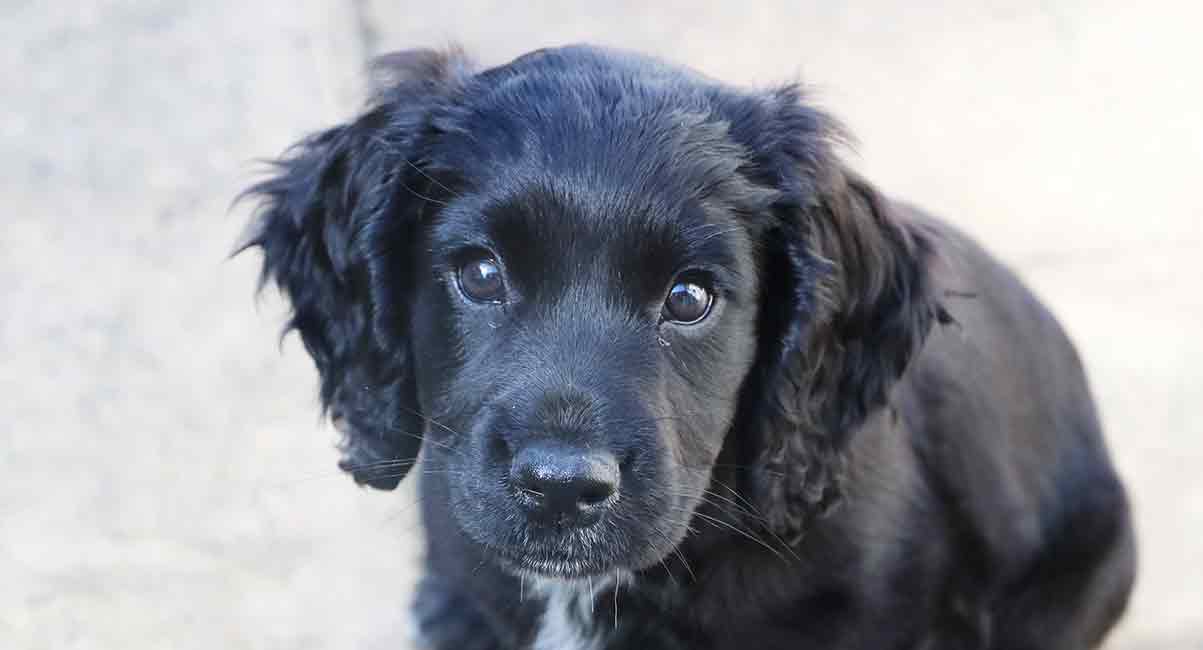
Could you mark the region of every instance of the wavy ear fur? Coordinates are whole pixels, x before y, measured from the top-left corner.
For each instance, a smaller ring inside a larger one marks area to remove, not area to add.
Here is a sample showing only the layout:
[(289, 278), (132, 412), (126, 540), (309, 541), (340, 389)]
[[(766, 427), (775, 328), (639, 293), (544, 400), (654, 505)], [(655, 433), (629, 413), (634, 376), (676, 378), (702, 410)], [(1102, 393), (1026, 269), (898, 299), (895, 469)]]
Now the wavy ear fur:
[[(778, 159), (790, 169), (777, 169), (782, 198), (777, 210), (778, 225), (768, 234), (758, 387), (763, 396), (752, 480), (754, 493), (771, 530), (789, 540), (798, 540), (810, 521), (839, 503), (847, 439), (872, 412), (886, 405), (891, 387), (900, 377), (943, 312), (932, 291), (929, 267), (936, 253), (934, 240), (920, 225), (900, 217), (869, 183), (844, 168), (828, 146), (837, 128), (829, 121), (829, 130), (802, 132)], [(810, 108), (800, 107), (796, 95), (786, 94), (785, 115), (803, 111), (811, 124), (822, 123)], [(808, 156), (789, 155), (789, 150), (806, 152)]]
[(467, 75), (467, 65), (459, 53), (416, 50), (382, 56), (376, 67), (383, 84), (365, 111), (356, 120), (304, 138), (273, 164), (273, 175), (242, 193), (260, 201), (249, 235), (239, 251), (258, 246), (263, 252), (262, 284), (273, 280), (289, 298), (293, 312), (284, 332), (296, 329), (319, 371), (321, 404), (343, 436), (341, 466), (360, 483), (383, 489), (394, 489), (418, 455), (423, 430), (407, 348), (385, 350), (394, 341), (405, 341), (406, 305), (390, 303), (387, 318), (389, 337), (381, 331), (380, 301), (372, 299), (371, 281), (375, 245), (367, 240), (385, 230), (392, 239), (387, 247), (403, 257), (408, 232), (418, 217), (412, 188), (425, 185), (419, 166), (430, 110)]

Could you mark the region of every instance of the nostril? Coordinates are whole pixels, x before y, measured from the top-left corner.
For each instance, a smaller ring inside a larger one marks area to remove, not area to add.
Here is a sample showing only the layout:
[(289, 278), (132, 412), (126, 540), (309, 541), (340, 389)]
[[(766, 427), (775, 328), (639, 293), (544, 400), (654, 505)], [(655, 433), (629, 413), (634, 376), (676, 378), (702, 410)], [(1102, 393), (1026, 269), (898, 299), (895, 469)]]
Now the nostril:
[(586, 480), (582, 486), (577, 500), (580, 507), (592, 507), (604, 502), (612, 496), (615, 492), (615, 485), (607, 482)]

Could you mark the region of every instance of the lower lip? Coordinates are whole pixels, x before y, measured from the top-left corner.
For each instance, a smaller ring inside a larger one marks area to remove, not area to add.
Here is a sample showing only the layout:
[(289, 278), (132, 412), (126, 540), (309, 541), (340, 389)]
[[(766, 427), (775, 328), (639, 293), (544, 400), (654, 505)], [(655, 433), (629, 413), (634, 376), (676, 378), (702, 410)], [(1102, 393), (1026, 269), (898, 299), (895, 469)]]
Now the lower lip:
[(500, 558), (504, 567), (515, 573), (545, 579), (572, 580), (585, 579), (597, 576), (609, 575), (613, 573), (614, 568), (604, 568), (584, 567), (578, 563), (566, 561), (562, 562), (548, 561), (543, 560), (533, 561), (529, 558), (516, 558), (502, 554)]

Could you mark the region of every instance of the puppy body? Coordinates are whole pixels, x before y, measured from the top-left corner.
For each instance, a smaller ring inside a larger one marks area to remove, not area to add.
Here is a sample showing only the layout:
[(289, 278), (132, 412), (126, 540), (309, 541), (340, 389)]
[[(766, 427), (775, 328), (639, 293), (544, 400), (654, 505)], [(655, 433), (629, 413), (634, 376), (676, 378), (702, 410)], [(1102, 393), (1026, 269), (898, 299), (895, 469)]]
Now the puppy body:
[[(1124, 609), (1134, 575), (1134, 547), (1125, 495), (1110, 466), (1078, 357), (1054, 319), (1013, 276), (962, 235), (908, 208), (899, 211), (942, 241), (941, 285), (955, 297), (946, 304), (954, 323), (934, 330), (905, 376), (894, 387), (890, 403), (850, 436), (843, 502), (789, 550), (770, 551), (735, 531), (703, 521), (700, 532), (660, 566), (636, 577), (599, 578), (596, 583), (568, 582), (525, 588), (504, 572), (481, 569), (458, 578), (462, 593), (528, 594), (526, 603), (508, 600), (491, 610), (511, 647), (522, 647), (526, 638), (537, 648), (1094, 648)], [(447, 575), (457, 567), (472, 572), (487, 556), (471, 546), (447, 546), (455, 528), (434, 489), (446, 476), (423, 476), (426, 522), (439, 522), (428, 549), (431, 575)], [(436, 635), (449, 628), (465, 634), (459, 612), (446, 611), (425, 620)], [(735, 484), (734, 472), (716, 470), (715, 485)], [(718, 512), (740, 509), (722, 499)], [(714, 490), (739, 502), (741, 497), (716, 486)]]
[(346, 433), (343, 466), (361, 483), (391, 489), (422, 450), (420, 486), (427, 541), (427, 570), (413, 609), (421, 641), (433, 648), (1084, 648), (1096, 646), (1123, 610), (1135, 571), (1127, 498), (1109, 462), (1080, 362), (1057, 323), (1013, 275), (949, 226), (883, 197), (831, 153), (839, 129), (791, 88), (744, 92), (647, 58), (584, 47), (542, 51), (478, 74), (460, 56), (411, 51), (387, 59), (393, 79), (362, 117), (305, 141), (274, 177), (251, 189), (266, 201), (250, 244), (265, 249), (265, 273), (291, 296), (297, 328), (321, 371), (323, 399)]

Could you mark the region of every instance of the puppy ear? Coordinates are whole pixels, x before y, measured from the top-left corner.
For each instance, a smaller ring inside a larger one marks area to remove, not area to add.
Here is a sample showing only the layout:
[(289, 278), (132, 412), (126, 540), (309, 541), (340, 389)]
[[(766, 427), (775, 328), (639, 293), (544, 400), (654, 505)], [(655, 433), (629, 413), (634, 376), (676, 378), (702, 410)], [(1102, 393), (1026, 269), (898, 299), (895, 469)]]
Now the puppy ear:
[[(363, 114), (351, 122), (315, 134), (294, 145), (285, 156), (273, 163), (273, 175), (242, 193), (261, 201), (248, 236), (239, 251), (257, 246), (263, 253), (261, 285), (273, 280), (291, 301), (292, 315), (284, 331), (296, 330), (319, 371), (321, 404), (343, 436), (341, 466), (359, 483), (382, 489), (394, 489), (417, 457), (423, 431), (405, 336), (408, 319), (401, 286), (386, 306), (372, 296), (372, 233), (388, 228), (390, 256), (405, 257), (406, 237), (416, 218), (410, 172), (419, 173), (425, 115), (466, 70), (461, 56), (424, 50), (387, 55), (376, 66), (384, 82)], [(392, 330), (386, 338), (374, 324), (385, 311)], [(401, 341), (400, 349), (386, 349), (385, 341)], [(407, 259), (392, 259), (391, 265), (405, 267)]]
[(891, 387), (902, 376), (934, 325), (946, 314), (936, 298), (930, 270), (937, 258), (936, 235), (921, 222), (906, 218), (864, 179), (842, 168), (823, 186), (821, 208), (810, 221), (808, 256), (823, 261), (829, 272), (815, 286), (816, 295), (828, 305), (822, 324), (812, 322), (813, 333), (806, 345), (812, 375), (812, 395), (820, 398), (813, 413), (842, 446), (844, 436), (863, 423), (867, 416), (887, 403)]
[[(752, 476), (753, 490), (769, 526), (782, 537), (795, 541), (808, 528), (807, 523), (839, 502), (845, 465), (844, 451), (849, 435), (875, 411), (886, 405), (891, 387), (901, 377), (935, 322), (944, 313), (933, 295), (929, 269), (935, 254), (933, 236), (917, 223), (901, 216), (870, 184), (845, 169), (830, 150), (833, 126), (810, 108), (789, 108), (807, 117), (792, 120), (814, 126), (777, 158), (777, 164), (789, 164), (790, 170), (777, 169), (781, 192), (775, 228), (766, 235), (759, 373), (753, 377), (763, 398)], [(789, 149), (807, 156), (789, 155)], [(775, 163), (762, 163), (761, 170)]]

